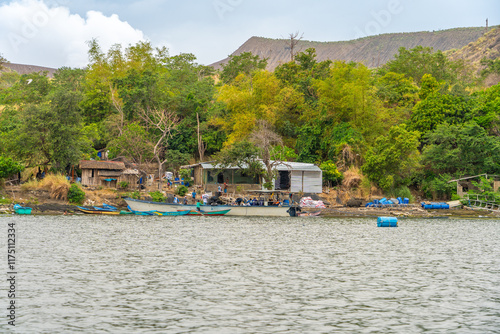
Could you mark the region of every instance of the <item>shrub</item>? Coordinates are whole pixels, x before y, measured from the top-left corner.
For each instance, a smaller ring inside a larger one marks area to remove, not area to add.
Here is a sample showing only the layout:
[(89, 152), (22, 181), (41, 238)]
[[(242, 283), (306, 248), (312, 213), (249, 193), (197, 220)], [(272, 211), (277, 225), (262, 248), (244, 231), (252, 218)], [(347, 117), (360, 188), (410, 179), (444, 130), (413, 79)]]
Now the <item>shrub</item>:
[(129, 182), (123, 181), (122, 181), (118, 183), (119, 188), (122, 189), (127, 189), (129, 185)]
[(410, 203), (414, 202), (414, 198), (410, 190), (407, 186), (401, 186), (399, 187), (394, 189), (389, 193), (396, 198), (399, 197), (404, 198), (408, 198)]
[(185, 196), (188, 191), (188, 188), (186, 186), (182, 185), (178, 187), (176, 191), (177, 194), (182, 197), (183, 196)]
[(343, 177), (342, 173), (338, 170), (336, 165), (330, 160), (321, 163), (320, 168), (323, 172), (322, 174), (324, 183), (329, 186), (337, 185), (342, 181)]
[(85, 192), (76, 184), (72, 184), (69, 189), (67, 193), (67, 196), (69, 203), (74, 204), (82, 204), (85, 198)]
[(133, 199), (140, 199), (140, 192), (138, 191), (133, 191), (135, 192), (130, 192), (125, 194), (125, 196)]
[(149, 192), (149, 194), (154, 202), (164, 202), (165, 200), (165, 198), (163, 194), (159, 191), (154, 191), (156, 192)]

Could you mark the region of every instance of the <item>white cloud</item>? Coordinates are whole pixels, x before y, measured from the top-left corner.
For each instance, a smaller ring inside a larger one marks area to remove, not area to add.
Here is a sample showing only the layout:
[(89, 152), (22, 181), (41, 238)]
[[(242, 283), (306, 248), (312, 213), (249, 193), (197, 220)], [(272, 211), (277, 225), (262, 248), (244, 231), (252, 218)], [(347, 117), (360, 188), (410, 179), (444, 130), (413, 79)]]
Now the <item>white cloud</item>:
[[(69, 9), (59, 4), (48, 6), (43, 0), (22, 0), (0, 6), (0, 52), (9, 62), (54, 67), (58, 68), (62, 66), (81, 67), (85, 66), (88, 60), (87, 55), (88, 47), (86, 42), (93, 38), (97, 38), (102, 49), (107, 50), (112, 44), (120, 44), (127, 46), (145, 38), (143, 32), (134, 28), (127, 22), (121, 21), (117, 15), (106, 16), (100, 12), (94, 11), (87, 11), (85, 19), (79, 15), (70, 13)], [(65, 1), (59, 0), (58, 4)]]

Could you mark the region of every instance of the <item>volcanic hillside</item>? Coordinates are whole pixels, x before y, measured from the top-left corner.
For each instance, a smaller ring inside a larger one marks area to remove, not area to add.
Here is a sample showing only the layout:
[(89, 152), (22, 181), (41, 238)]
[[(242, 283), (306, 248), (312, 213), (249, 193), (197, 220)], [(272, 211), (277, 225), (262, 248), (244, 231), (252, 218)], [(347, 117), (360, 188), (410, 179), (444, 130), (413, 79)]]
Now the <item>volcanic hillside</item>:
[[(385, 34), (367, 37), (349, 41), (331, 42), (319, 42), (300, 40), (295, 48), (298, 52), (315, 47), (318, 61), (329, 59), (360, 62), (371, 68), (383, 65), (395, 55), (400, 47), (413, 48), (419, 45), (431, 47), (435, 50), (445, 51), (452, 49), (459, 49), (479, 39), (487, 30), (483, 27), (473, 27), (471, 28), (459, 28), (430, 32), (399, 33)], [(238, 55), (244, 52), (250, 52), (255, 55), (268, 59), (268, 70), (272, 70), (280, 64), (290, 61), (290, 41), (285, 39), (274, 39), (259, 37), (251, 37), (231, 55)], [(226, 63), (228, 58), (211, 65), (216, 68), (220, 68), (222, 63)]]

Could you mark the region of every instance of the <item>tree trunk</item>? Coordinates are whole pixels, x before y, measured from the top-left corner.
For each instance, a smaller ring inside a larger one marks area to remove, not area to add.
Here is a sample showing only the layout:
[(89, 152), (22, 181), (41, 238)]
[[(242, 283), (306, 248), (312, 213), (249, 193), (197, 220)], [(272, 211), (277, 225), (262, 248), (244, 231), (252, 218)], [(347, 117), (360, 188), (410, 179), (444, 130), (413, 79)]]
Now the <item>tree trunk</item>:
[(203, 162), (204, 158), (205, 147), (200, 134), (200, 124), (199, 115), (197, 112), (197, 131), (198, 147), (200, 159), (200, 162)]

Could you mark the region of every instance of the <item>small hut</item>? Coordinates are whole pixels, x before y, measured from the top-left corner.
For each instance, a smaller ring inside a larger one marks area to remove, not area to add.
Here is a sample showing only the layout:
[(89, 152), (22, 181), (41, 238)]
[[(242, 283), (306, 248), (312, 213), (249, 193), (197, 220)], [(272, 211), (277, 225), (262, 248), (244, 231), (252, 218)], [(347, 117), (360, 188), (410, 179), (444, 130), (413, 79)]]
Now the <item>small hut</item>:
[(87, 186), (94, 186), (117, 187), (118, 179), (122, 176), (123, 172), (126, 168), (124, 162), (105, 161), (101, 161), (85, 160), (80, 162), (80, 168), (82, 171), (82, 185)]

